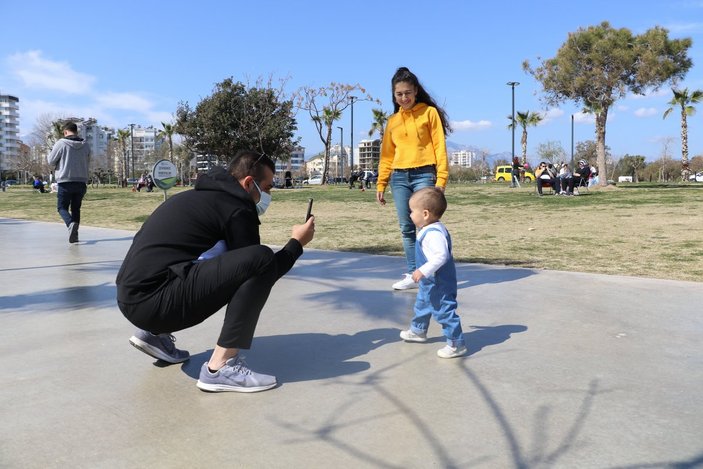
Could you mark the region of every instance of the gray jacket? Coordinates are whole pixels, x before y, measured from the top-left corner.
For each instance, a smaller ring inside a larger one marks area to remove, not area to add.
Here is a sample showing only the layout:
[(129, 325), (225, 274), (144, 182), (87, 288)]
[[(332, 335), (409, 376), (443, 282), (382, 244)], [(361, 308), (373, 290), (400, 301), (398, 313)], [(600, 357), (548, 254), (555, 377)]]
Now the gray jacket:
[(68, 182), (82, 182), (87, 183), (89, 175), (89, 170), (90, 148), (80, 137), (72, 136), (58, 140), (55, 144), (47, 158), (49, 166), (55, 168), (55, 175), (57, 183)]

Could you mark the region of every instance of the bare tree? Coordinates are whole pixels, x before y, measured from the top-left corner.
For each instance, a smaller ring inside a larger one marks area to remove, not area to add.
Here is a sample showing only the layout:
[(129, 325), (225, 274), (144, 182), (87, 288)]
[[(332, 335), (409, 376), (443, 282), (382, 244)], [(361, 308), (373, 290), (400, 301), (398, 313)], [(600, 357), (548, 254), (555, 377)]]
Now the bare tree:
[(355, 101), (373, 101), (372, 96), (359, 84), (352, 85), (332, 82), (329, 86), (319, 88), (303, 87), (297, 93), (297, 107), (308, 112), (315, 126), (321, 141), (325, 145), (322, 184), (327, 183), (333, 123), (340, 119), (344, 111), (351, 103), (350, 96), (356, 92), (365, 96), (361, 98), (357, 96)]

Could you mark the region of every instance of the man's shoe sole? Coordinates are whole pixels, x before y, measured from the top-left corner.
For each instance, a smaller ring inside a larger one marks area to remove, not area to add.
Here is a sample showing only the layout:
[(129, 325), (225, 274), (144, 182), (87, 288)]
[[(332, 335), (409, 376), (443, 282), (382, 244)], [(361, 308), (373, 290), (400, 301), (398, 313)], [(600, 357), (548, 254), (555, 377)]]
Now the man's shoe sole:
[(166, 354), (159, 349), (154, 347), (138, 338), (133, 335), (129, 340), (130, 344), (139, 350), (148, 355), (154, 358), (173, 364), (181, 363), (188, 360), (190, 356), (180, 359), (176, 359)]
[(268, 385), (249, 387), (245, 387), (217, 384), (204, 383), (198, 380), (196, 385), (200, 389), (207, 392), (233, 392), (250, 393), (264, 391), (273, 388), (277, 386), (277, 382)]

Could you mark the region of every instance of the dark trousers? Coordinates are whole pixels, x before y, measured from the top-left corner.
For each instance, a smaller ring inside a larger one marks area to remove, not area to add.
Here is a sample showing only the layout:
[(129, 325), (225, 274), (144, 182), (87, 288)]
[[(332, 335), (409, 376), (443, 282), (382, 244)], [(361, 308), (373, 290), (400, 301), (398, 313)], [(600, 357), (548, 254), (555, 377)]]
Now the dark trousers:
[(573, 177), (570, 177), (566, 178), (562, 178), (560, 179), (561, 183), (561, 191), (564, 192), (572, 193), (574, 188), (574, 179)]
[(80, 223), (80, 211), (83, 198), (86, 193), (87, 189), (86, 183), (80, 182), (64, 182), (58, 184), (57, 201), (57, 210), (67, 227), (73, 222)]
[(277, 265), (276, 257), (269, 247), (256, 245), (226, 252), (220, 256), (193, 264), (184, 277), (174, 276), (164, 283), (152, 296), (138, 304), (118, 304), (125, 317), (136, 326), (153, 333), (168, 333), (188, 328), (200, 323), (227, 305), (224, 321), (217, 345), (227, 348), (250, 349), (258, 319), (273, 286), (285, 271)]
[(538, 193), (542, 195), (543, 184), (547, 183), (553, 188), (556, 193), (559, 193), (559, 184), (558, 184), (556, 179), (554, 178), (549, 179), (537, 178), (537, 183)]

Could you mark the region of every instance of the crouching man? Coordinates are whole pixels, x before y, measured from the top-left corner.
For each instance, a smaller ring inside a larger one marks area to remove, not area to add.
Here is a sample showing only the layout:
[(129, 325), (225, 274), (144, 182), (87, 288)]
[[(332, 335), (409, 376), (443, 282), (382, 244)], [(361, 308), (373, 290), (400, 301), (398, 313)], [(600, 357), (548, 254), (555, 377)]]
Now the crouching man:
[(238, 355), (240, 349), (250, 349), (259, 316), (276, 281), (289, 271), (314, 235), (314, 216), (302, 225), (293, 225), (291, 238), (283, 248), (275, 253), (268, 247), (260, 244), (259, 219), (270, 203), (275, 167), (270, 158), (250, 151), (242, 151), (235, 156), (227, 170), (218, 167), (198, 178), (195, 189), (183, 192), (168, 199), (153, 212), (135, 236), (116, 279), (118, 306), (127, 319), (139, 329), (130, 339), (131, 344), (150, 356), (171, 363), (183, 362), (189, 358), (189, 353), (175, 347), (173, 333), (199, 324), (226, 305), (224, 323), (209, 361), (202, 365), (197, 386), (204, 391), (256, 392), (273, 388), (277, 385), (276, 377), (252, 372)]

